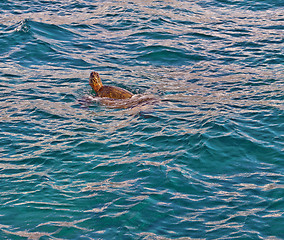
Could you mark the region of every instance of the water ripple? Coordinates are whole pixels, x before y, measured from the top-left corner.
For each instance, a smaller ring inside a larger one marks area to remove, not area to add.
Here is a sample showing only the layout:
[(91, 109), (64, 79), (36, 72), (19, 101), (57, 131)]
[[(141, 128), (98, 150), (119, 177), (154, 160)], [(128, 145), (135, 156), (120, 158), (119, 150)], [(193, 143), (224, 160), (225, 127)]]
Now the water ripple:
[[(283, 80), (283, 15), (280, 1), (202, 1), (133, 2), (123, 1), (93, 2), (81, 0), (77, 1), (39, 1), (32, 3), (28, 1), (6, 1), (0, 4), (0, 110), (0, 179), (1, 185), (0, 236), (5, 239), (17, 238), (26, 239), (208, 239), (282, 239), (283, 197)], [(92, 70), (99, 71), (104, 83), (125, 88), (136, 94), (138, 103), (104, 101), (95, 97), (88, 84), (88, 76)], [(138, 102), (149, 95), (156, 101)]]

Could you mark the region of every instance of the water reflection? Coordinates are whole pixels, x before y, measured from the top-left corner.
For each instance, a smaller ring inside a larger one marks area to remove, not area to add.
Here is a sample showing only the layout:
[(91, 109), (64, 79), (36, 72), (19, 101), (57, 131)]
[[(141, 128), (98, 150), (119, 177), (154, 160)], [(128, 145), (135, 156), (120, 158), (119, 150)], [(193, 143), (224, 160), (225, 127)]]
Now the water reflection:
[[(283, 157), (281, 135), (282, 126), (281, 117), (283, 109), (281, 50), (282, 38), (280, 28), (283, 12), (270, 3), (261, 11), (251, 9), (260, 3), (251, 2), (250, 6), (240, 2), (228, 3), (217, 1), (189, 2), (185, 1), (140, 1), (133, 3), (122, 1), (100, 3), (81, 0), (76, 2), (63, 1), (57, 5), (45, 3), (42, 11), (42, 2), (36, 2), (30, 10), (18, 2), (7, 2), (11, 9), (3, 7), (0, 18), (0, 44), (4, 47), (0, 50), (1, 140), (0, 155), (1, 197), (0, 228), (4, 236), (34, 239), (47, 238), (123, 238), (155, 238), (180, 239), (185, 237), (198, 238), (242, 238), (260, 236), (267, 238), (280, 238), (280, 225), (275, 224), (281, 216), (280, 206), (283, 175), (280, 164)], [(98, 99), (92, 95), (88, 82), (89, 73), (94, 70), (102, 72), (107, 82), (127, 86), (137, 94), (137, 102), (113, 102), (108, 99)], [(139, 101), (146, 96), (151, 96), (156, 101), (141, 105)], [(83, 104), (81, 100), (87, 97), (92, 98), (91, 103)], [(105, 104), (95, 104), (97, 99)]]

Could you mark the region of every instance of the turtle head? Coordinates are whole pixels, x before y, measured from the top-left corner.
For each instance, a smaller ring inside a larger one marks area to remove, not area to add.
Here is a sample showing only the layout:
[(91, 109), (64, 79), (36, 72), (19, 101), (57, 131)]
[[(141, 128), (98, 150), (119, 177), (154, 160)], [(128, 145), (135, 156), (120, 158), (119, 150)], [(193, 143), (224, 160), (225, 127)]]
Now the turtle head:
[(99, 89), (103, 86), (102, 83), (102, 82), (98, 73), (96, 72), (91, 72), (89, 79), (89, 83), (91, 87), (92, 87), (95, 92), (99, 91)]

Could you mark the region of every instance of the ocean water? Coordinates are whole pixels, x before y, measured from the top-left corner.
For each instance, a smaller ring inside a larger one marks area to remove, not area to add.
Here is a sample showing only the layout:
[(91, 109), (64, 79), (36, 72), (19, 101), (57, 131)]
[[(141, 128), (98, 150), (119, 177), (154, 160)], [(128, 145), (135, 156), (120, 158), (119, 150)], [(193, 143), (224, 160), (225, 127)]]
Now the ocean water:
[[(0, 239), (246, 239), (284, 239), (284, 211), (283, 94), (284, 5), (281, 0), (210, 0), (124, 1), (54, 0), (36, 1), (2, 0), (0, 4), (0, 232)], [(158, 101), (119, 108), (114, 108), (98, 101), (87, 81), (92, 70), (100, 73), (103, 83), (122, 87), (140, 96), (153, 95)]]

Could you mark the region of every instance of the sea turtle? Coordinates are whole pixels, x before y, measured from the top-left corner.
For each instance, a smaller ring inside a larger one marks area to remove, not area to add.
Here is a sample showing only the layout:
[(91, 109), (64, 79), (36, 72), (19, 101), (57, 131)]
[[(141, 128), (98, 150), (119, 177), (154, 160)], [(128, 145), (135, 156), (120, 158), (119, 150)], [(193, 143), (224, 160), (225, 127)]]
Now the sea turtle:
[(133, 95), (132, 93), (126, 90), (119, 87), (113, 86), (105, 86), (103, 85), (99, 75), (97, 72), (93, 72), (90, 74), (89, 83), (92, 88), (97, 94), (100, 97), (104, 97), (114, 99), (127, 99), (132, 97)]

